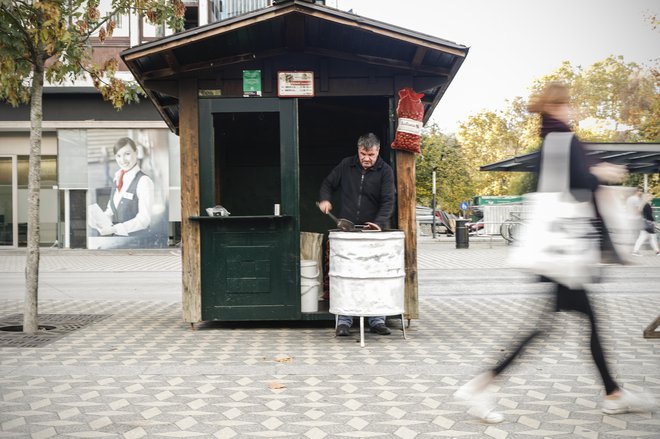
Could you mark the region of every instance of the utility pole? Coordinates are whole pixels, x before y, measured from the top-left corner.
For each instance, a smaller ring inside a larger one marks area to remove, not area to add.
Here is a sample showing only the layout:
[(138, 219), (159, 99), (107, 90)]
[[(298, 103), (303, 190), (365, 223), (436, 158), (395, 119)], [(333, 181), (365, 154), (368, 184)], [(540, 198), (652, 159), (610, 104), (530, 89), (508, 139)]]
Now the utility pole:
[(436, 172), (437, 168), (434, 166), (432, 176), (432, 238), (435, 239), (436, 237)]

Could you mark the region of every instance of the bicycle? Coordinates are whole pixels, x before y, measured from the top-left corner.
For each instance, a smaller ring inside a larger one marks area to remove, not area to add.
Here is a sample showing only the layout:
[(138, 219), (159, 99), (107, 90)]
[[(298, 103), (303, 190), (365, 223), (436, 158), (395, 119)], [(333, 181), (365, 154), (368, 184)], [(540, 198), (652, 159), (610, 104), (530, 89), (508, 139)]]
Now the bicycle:
[(508, 243), (512, 243), (520, 238), (520, 234), (522, 230), (522, 212), (510, 212), (509, 217), (501, 224), (500, 229), (500, 234)]

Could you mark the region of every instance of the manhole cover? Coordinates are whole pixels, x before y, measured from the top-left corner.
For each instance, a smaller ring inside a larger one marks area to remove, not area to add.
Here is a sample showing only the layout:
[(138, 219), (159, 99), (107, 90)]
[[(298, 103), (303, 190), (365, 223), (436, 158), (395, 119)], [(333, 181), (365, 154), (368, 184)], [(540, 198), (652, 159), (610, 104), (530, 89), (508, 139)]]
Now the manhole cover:
[(15, 314), (0, 318), (0, 347), (41, 347), (51, 343), (63, 337), (72, 332), (104, 319), (110, 314), (101, 315), (87, 314), (42, 314), (38, 316), (39, 330), (34, 334), (27, 334), (22, 332), (23, 314)]

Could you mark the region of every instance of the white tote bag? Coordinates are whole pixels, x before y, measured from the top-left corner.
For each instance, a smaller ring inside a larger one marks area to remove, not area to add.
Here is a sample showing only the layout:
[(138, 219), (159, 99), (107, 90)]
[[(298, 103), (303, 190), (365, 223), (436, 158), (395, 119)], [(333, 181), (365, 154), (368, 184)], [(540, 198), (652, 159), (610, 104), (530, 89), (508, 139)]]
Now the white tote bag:
[(595, 213), (591, 191), (587, 190), (571, 191), (569, 181), (571, 133), (551, 133), (546, 136), (542, 150), (542, 167), (539, 172), (538, 192), (526, 194), (523, 198), (525, 217), (519, 240), (515, 241), (508, 258), (510, 265), (550, 279), (571, 288), (580, 288), (583, 284), (594, 281), (595, 267), (600, 260), (599, 233), (594, 223)]

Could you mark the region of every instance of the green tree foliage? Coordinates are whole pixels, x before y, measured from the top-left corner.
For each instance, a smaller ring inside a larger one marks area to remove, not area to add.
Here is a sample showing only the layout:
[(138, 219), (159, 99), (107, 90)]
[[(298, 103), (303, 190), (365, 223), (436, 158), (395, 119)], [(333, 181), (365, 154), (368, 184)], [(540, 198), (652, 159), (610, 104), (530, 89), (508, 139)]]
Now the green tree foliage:
[[(563, 62), (557, 70), (536, 80), (530, 88), (531, 93), (537, 92), (551, 81), (562, 81), (571, 86), (575, 120), (574, 128), (581, 140), (588, 142), (660, 142), (660, 75), (657, 70), (631, 63), (626, 63), (622, 57), (611, 56), (585, 69), (572, 66), (570, 62)], [(525, 100), (517, 96), (503, 111), (483, 111), (470, 117), (459, 127), (458, 138), (465, 157), (476, 195), (501, 195), (526, 193), (534, 188), (534, 177), (527, 173), (480, 172), (480, 166), (506, 159), (538, 149), (542, 141), (539, 137), (540, 117), (526, 113)], [(651, 189), (657, 193), (660, 189), (659, 178), (656, 174), (649, 179)], [(629, 184), (635, 184), (643, 178), (639, 175), (630, 175)]]
[(453, 213), (458, 213), (460, 202), (471, 198), (474, 192), (464, 158), (463, 153), (454, 136), (441, 134), (435, 126), (422, 136), (421, 155), (417, 158), (416, 167), (417, 201), (419, 205), (432, 206), (432, 182), (433, 170), (436, 169), (436, 204), (437, 208)]
[(124, 82), (114, 77), (118, 64), (118, 59), (109, 59), (102, 65), (92, 64), (90, 39), (95, 35), (102, 42), (111, 37), (116, 25), (114, 17), (131, 12), (145, 16), (154, 24), (166, 24), (175, 29), (182, 29), (185, 8), (181, 0), (113, 0), (109, 9), (101, 13), (98, 0), (68, 0), (20, 1), (0, 0), (0, 100), (15, 106), (29, 102), (31, 123), (28, 186), (28, 222), (26, 277), (23, 330), (34, 334), (38, 329), (37, 308), (39, 269), (39, 200), (43, 111), (42, 106), (43, 87), (45, 79), (56, 85), (88, 73), (104, 98), (120, 109), (124, 103), (136, 100), (138, 96), (138, 85)]
[[(660, 142), (660, 75), (657, 68), (650, 68), (634, 63), (626, 63), (622, 57), (611, 56), (585, 69), (571, 66), (568, 62), (563, 63), (559, 70), (534, 82), (532, 90), (539, 90), (547, 81), (560, 80), (570, 85), (573, 100), (575, 130), (580, 139), (587, 142)], [(649, 190), (656, 194), (660, 194), (660, 176), (655, 174), (648, 177)], [(631, 186), (641, 185), (644, 176), (640, 174), (630, 174), (624, 184)]]
[(557, 80), (565, 82), (570, 86), (575, 114), (576, 132), (585, 141), (648, 142), (657, 142), (660, 137), (660, 105), (657, 91), (660, 84), (657, 70), (644, 67), (634, 63), (626, 63), (622, 57), (609, 56), (602, 61), (597, 62), (586, 69), (571, 66), (569, 62), (564, 62), (558, 70), (537, 80), (532, 87), (532, 91), (536, 91), (543, 87), (548, 81)]
[(135, 82), (124, 82), (114, 76), (118, 66), (118, 60), (112, 57), (99, 66), (91, 61), (91, 38), (96, 37), (102, 42), (111, 38), (116, 27), (116, 17), (130, 13), (141, 14), (154, 24), (166, 24), (174, 29), (182, 29), (185, 9), (182, 0), (141, 0), (135, 1), (113, 0), (110, 9), (100, 12), (98, 0), (59, 0), (27, 2), (2, 0), (0, 4), (0, 98), (15, 106), (30, 101), (32, 82), (42, 69), (46, 79), (54, 85), (89, 74), (102, 95), (118, 109), (125, 103), (138, 100), (139, 88)]
[(537, 123), (526, 113), (522, 99), (517, 98), (509, 104), (505, 111), (483, 111), (467, 119), (459, 128), (458, 137), (468, 165), (468, 169), (475, 191), (475, 195), (504, 195), (508, 193), (511, 182), (516, 175), (508, 172), (483, 172), (479, 170), (482, 165), (499, 161), (530, 151), (533, 147), (538, 145), (538, 138), (532, 134)]

